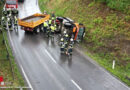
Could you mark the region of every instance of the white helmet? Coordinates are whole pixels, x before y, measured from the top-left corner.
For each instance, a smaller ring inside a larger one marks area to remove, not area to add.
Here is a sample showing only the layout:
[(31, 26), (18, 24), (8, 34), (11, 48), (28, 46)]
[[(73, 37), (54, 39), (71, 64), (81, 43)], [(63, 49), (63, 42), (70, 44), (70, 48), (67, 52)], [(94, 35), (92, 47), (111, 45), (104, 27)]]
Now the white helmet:
[(11, 16), (11, 14), (8, 15)]
[(11, 18), (7, 18), (8, 22), (10, 19)]
[(65, 37), (68, 37), (68, 34), (66, 34)]
[(66, 34), (66, 30), (62, 33)]
[(2, 20), (4, 20), (4, 17), (2, 15)]
[(61, 37), (61, 41), (64, 41), (63, 37), (62, 39)]
[(71, 38), (70, 41), (73, 41), (73, 38)]

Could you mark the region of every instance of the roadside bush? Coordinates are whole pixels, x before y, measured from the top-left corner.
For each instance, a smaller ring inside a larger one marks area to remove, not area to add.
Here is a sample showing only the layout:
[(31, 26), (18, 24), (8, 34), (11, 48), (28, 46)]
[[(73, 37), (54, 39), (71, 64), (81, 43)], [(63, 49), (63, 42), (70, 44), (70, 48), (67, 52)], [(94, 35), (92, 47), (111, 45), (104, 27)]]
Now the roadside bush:
[(106, 3), (107, 5), (108, 6), (113, 9), (120, 10), (126, 12), (129, 10), (130, 4), (130, 0), (95, 0), (93, 1), (103, 2), (101, 3)]

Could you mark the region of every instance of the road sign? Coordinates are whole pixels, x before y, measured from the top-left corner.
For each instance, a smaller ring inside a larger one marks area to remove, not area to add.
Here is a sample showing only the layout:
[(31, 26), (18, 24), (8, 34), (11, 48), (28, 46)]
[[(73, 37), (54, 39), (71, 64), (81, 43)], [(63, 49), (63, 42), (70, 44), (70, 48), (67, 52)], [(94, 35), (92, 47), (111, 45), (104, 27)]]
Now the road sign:
[(3, 76), (0, 76), (0, 86), (4, 86), (5, 84), (3, 78)]
[(0, 82), (3, 82), (3, 76), (0, 76)]

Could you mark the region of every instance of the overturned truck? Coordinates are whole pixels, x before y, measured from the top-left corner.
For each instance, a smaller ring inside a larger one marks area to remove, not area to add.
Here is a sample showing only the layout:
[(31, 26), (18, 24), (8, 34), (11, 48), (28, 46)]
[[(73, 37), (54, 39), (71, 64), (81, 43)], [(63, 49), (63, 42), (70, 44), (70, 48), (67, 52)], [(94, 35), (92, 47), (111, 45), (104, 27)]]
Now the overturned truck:
[(79, 23), (74, 23), (74, 21), (69, 18), (63, 17), (57, 17), (56, 21), (57, 23), (57, 31), (61, 33), (62, 35), (64, 31), (67, 31), (68, 35), (74, 39), (74, 40), (78, 42), (82, 41), (84, 36), (85, 36), (85, 28), (83, 24)]

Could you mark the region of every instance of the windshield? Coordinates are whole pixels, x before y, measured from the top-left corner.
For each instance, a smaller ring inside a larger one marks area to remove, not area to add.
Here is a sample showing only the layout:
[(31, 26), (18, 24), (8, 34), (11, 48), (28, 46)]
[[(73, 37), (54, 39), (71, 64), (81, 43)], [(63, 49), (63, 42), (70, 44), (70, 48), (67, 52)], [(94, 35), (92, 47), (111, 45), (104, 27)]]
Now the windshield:
[(6, 0), (6, 4), (12, 5), (16, 5), (16, 0)]

